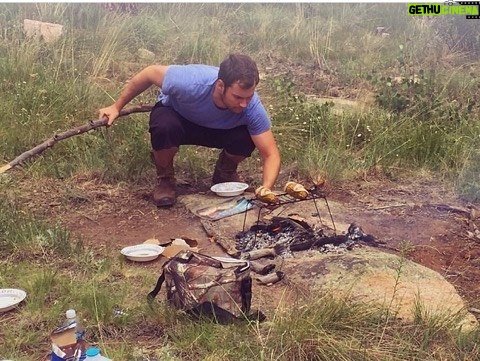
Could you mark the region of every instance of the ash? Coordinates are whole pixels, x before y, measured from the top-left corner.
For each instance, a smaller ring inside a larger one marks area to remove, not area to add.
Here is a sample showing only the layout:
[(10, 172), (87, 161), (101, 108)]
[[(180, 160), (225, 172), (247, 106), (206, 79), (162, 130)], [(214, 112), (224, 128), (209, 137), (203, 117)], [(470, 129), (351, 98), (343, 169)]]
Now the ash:
[(266, 248), (274, 248), (278, 255), (285, 257), (293, 257), (293, 252), (297, 251), (314, 249), (320, 252), (336, 252), (341, 253), (351, 249), (356, 245), (358, 240), (365, 240), (366, 235), (357, 224), (351, 224), (348, 230), (347, 234), (339, 236), (335, 235), (330, 236), (326, 236), (323, 229), (314, 229), (304, 222), (299, 223), (289, 218), (277, 217), (267, 224), (258, 224), (253, 226), (248, 230), (237, 234), (235, 240), (237, 250), (243, 253)]
[(236, 236), (236, 249), (242, 252), (242, 253), (260, 249), (277, 247), (277, 249), (281, 248), (283, 251), (282, 256), (290, 257), (293, 256), (289, 246), (295, 241), (296, 236), (293, 231), (285, 231), (275, 234), (263, 230), (253, 231), (251, 230), (246, 232), (242, 232)]

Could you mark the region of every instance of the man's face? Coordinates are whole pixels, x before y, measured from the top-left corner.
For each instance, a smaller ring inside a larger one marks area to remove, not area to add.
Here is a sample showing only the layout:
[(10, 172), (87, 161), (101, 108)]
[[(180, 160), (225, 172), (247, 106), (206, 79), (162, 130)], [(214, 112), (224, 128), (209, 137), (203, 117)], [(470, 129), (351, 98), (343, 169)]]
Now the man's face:
[(225, 88), (222, 83), (223, 88), (221, 92), (221, 99), (225, 107), (231, 111), (235, 113), (240, 113), (247, 107), (253, 96), (255, 91), (255, 85), (248, 89), (242, 89), (238, 83), (235, 83), (230, 86), (231, 87)]

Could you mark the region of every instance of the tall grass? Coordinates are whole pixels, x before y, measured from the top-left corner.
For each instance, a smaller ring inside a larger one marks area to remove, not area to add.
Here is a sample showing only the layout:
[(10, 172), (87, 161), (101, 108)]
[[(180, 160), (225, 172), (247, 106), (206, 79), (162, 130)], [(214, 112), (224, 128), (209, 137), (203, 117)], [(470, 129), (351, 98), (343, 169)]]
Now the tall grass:
[[(218, 64), (230, 50), (250, 53), (257, 61), (262, 71), (267, 68), (260, 91), (272, 116), (285, 164), (299, 158), (301, 173), (316, 172), (320, 168), (336, 180), (347, 178), (359, 171), (366, 172), (372, 166), (381, 165), (390, 173), (408, 166), (410, 170), (426, 168), (446, 176), (453, 176), (466, 167), (465, 158), (467, 150), (477, 145), (476, 137), (470, 136), (478, 130), (474, 120), (479, 111), (474, 96), (476, 89), (476, 64), (457, 54), (446, 53), (433, 24), (427, 24), (407, 16), (404, 4), (139, 4), (136, 14), (108, 11), (100, 4), (2, 4), (0, 62), (1, 91), (5, 96), (0, 107), (2, 118), (0, 153), (4, 162), (59, 131), (85, 122), (96, 117), (96, 109), (111, 103), (131, 76), (153, 60), (141, 58), (137, 50), (143, 48), (154, 53), (154, 61), (162, 63), (181, 63), (200, 62)], [(145, 159), (149, 146), (145, 116), (137, 116), (135, 121), (124, 121), (114, 129), (69, 140), (35, 162), (34, 171), (57, 177), (92, 170), (104, 174), (104, 180), (139, 179), (147, 175), (150, 165)], [(306, 101), (291, 101), (301, 95), (308, 80), (307, 88), (328, 93), (330, 87), (362, 88), (377, 98), (377, 104), (359, 114), (355, 110), (340, 115), (322, 110)], [(64, 36), (55, 43), (48, 44), (25, 38), (21, 26), (23, 18), (62, 23), (65, 27)], [(301, 64), (307, 69), (320, 69), (316, 79), (296, 78), (287, 94), (278, 84), (290, 80), (286, 74), (290, 64)], [(210, 168), (205, 162), (191, 162), (182, 157), (212, 158), (201, 150), (181, 152), (179, 162), (195, 177), (208, 171), (193, 168), (197, 164)], [(421, 72), (423, 84), (390, 83), (394, 76), (406, 79)], [(289, 144), (299, 137), (308, 141), (306, 148), (289, 149)], [(153, 89), (139, 97), (138, 102), (153, 103), (156, 94)], [(390, 36), (376, 36), (374, 30), (383, 25)]]
[[(294, 165), (295, 176), (312, 178), (320, 172), (337, 183), (376, 169), (391, 177), (426, 170), (455, 184), (465, 200), (480, 200), (478, 172), (479, 112), (477, 101), (479, 64), (465, 44), (478, 50), (478, 42), (461, 20), (427, 22), (407, 16), (405, 4), (321, 4), (179, 3), (139, 4), (136, 14), (108, 10), (101, 4), (48, 4), (0, 4), (0, 160), (2, 164), (59, 132), (97, 118), (97, 109), (112, 103), (130, 77), (149, 63), (207, 63), (217, 65), (230, 51), (246, 52), (256, 60), (263, 76), (259, 92), (271, 117), (285, 167)], [(40, 359), (42, 350), (49, 349), (47, 334), (70, 306), (80, 309), (93, 341), (98, 342), (107, 355), (117, 360), (177, 359), (232, 360), (404, 360), (479, 359), (478, 332), (460, 333), (444, 320), (423, 313), (420, 304), (414, 325), (386, 318), (385, 310), (323, 295), (317, 301), (270, 313), (268, 323), (227, 327), (206, 323), (195, 324), (161, 305), (151, 311), (138, 294), (147, 293), (156, 275), (126, 271), (119, 259), (83, 249), (82, 242), (57, 225), (41, 222), (24, 213), (19, 204), (0, 199), (0, 251), (8, 257), (0, 259), (0, 287), (8, 285), (26, 289), (30, 300), (14, 314), (0, 318), (0, 357), (20, 360)], [(66, 179), (81, 173), (100, 173), (104, 182), (139, 181), (153, 175), (146, 115), (137, 115), (118, 121), (115, 126), (65, 140), (39, 157), (30, 160), (18, 174), (34, 181), (38, 175)], [(187, 146), (178, 155), (179, 172), (196, 181), (210, 175), (216, 152)], [(22, 28), (23, 18), (64, 24), (64, 34), (57, 42), (49, 43), (26, 38)], [(336, 89), (340, 96), (373, 100), (369, 104), (339, 111), (336, 103), (311, 99), (328, 95)], [(469, 35), (467, 43), (445, 38), (446, 30)], [(154, 88), (138, 97), (137, 102), (153, 103), (157, 92)], [(258, 173), (257, 154), (246, 165), (245, 174)], [(115, 318), (113, 309), (119, 304), (129, 315)], [(383, 25), (390, 36), (376, 36), (375, 27)], [(6, 175), (0, 176), (0, 188), (11, 186)], [(137, 340), (146, 338), (155, 348), (142, 347)], [(143, 58), (139, 49), (151, 51), (153, 58)]]

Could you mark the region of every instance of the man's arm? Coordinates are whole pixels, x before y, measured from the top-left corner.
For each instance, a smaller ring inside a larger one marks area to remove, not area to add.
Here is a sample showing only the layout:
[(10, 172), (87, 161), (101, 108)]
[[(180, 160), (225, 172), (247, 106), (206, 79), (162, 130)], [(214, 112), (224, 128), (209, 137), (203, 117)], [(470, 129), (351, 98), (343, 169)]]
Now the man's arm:
[(112, 124), (118, 116), (123, 107), (140, 94), (154, 84), (161, 89), (168, 66), (160, 65), (152, 65), (145, 68), (138, 73), (129, 81), (116, 101), (108, 107), (99, 110), (99, 118), (106, 117), (108, 118), (108, 125)]
[(272, 131), (270, 130), (260, 134), (252, 136), (252, 139), (256, 147), (259, 151), (262, 161), (263, 168), (263, 172), (262, 185), (268, 189), (272, 189), (278, 176), (280, 169), (280, 154), (273, 135)]

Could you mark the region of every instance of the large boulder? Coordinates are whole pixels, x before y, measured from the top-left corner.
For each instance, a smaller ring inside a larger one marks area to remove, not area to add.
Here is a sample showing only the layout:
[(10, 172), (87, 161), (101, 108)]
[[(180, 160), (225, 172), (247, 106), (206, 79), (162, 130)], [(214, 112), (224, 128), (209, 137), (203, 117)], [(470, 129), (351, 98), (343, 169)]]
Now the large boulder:
[(470, 329), (478, 324), (477, 320), (471, 313), (467, 312), (465, 303), (456, 290), (448, 281), (437, 272), (409, 260), (403, 257), (367, 247), (363, 247), (339, 253), (321, 253), (317, 251), (300, 252), (295, 258), (287, 259), (283, 264), (283, 270), (286, 274), (290, 282), (308, 288), (313, 292), (326, 292), (343, 297), (347, 295), (355, 299), (386, 307), (398, 318), (408, 322), (413, 321), (416, 313), (420, 311), (425, 315), (449, 316), (458, 314), (461, 320), (458, 325), (464, 329)]
[[(413, 321), (420, 311), (424, 315), (446, 317), (457, 315), (460, 320), (458, 326), (465, 330), (478, 326), (475, 316), (468, 312), (464, 301), (457, 292), (453, 285), (437, 272), (407, 259), (400, 254), (388, 252), (368, 246), (357, 246), (350, 250), (337, 248), (330, 252), (320, 252), (315, 249), (294, 253), (293, 257), (288, 257), (281, 261), (275, 260), (276, 264), (280, 265), (286, 281), (277, 283), (271, 291), (264, 290), (256, 283), (254, 292), (260, 295), (266, 292), (270, 301), (277, 299), (270, 296), (275, 292), (281, 292), (284, 285), (293, 285), (295, 289), (307, 290), (311, 295), (327, 293), (341, 297), (348, 296), (356, 300), (388, 308), (392, 315), (407, 322)], [(235, 235), (262, 217), (257, 209), (248, 212), (235, 215), (212, 222), (208, 221), (207, 233), (230, 255), (235, 255)], [(191, 195), (180, 197), (180, 201), (195, 214), (199, 215), (199, 210), (225, 204), (226, 200), (207, 194), (205, 195)], [(335, 226), (338, 234), (345, 234), (349, 225), (347, 219), (351, 217), (347, 209), (342, 209), (340, 205), (330, 201), (330, 208), (340, 215), (336, 217)], [(301, 204), (295, 204), (288, 209), (288, 213), (305, 215), (309, 224), (319, 220), (310, 209)], [(329, 217), (322, 217), (323, 223), (328, 223)], [(366, 219), (374, 220), (365, 214)], [(252, 195), (244, 194), (248, 198)]]

